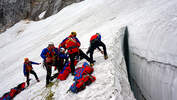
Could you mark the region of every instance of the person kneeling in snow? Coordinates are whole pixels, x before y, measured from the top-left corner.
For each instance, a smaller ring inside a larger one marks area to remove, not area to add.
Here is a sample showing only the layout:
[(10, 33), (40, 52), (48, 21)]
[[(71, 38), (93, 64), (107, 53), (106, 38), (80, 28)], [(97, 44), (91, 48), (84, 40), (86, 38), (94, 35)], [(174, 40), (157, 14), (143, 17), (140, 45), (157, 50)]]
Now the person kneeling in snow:
[(24, 58), (24, 71), (23, 69), (24, 73), (25, 77), (26, 75), (27, 81), (27, 86), (29, 86), (29, 80), (30, 82), (29, 77), (29, 75), (32, 74), (34, 75), (38, 83), (39, 81), (39, 79), (37, 75), (34, 71), (32, 65), (33, 64), (39, 65), (42, 63), (38, 63), (30, 61), (29, 60), (28, 58)]
[[(108, 59), (106, 48), (106, 46), (101, 40), (101, 35), (98, 33), (97, 33), (91, 37), (90, 40), (90, 45), (87, 52), (85, 53), (88, 54), (90, 53), (90, 57), (93, 61), (93, 53), (96, 48), (103, 54), (104, 54), (104, 58), (105, 60)], [(103, 47), (103, 51), (98, 47), (101, 46)]]
[(69, 56), (66, 52), (65, 54), (65, 49), (63, 48), (58, 48), (59, 54), (59, 62), (58, 60), (59, 64), (59, 66), (60, 72), (62, 70), (64, 66), (68, 61)]
[(58, 69), (58, 73), (56, 73), (50, 78), (50, 82), (51, 81), (56, 78), (57, 78), (59, 74), (63, 69), (64, 65), (68, 62), (68, 57), (70, 56), (66, 53), (65, 52), (64, 48), (59, 48), (58, 51), (59, 51), (58, 55), (57, 66), (56, 65), (55, 70)]

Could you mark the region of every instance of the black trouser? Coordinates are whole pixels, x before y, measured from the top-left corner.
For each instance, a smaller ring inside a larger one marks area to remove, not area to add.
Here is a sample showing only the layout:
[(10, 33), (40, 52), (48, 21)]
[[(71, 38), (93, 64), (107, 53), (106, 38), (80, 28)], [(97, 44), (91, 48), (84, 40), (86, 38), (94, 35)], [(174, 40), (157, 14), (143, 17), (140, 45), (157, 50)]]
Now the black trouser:
[[(45, 67), (47, 72), (46, 77), (46, 87), (49, 83), (51, 78), (52, 69), (52, 66), (56, 65), (58, 63), (54, 62), (52, 62), (46, 63), (44, 60), (44, 65)], [(57, 68), (58, 70), (58, 66), (56, 66)], [(56, 61), (56, 60), (55, 59), (55, 61)]]
[(48, 85), (51, 77), (52, 67), (51, 65), (45, 64), (46, 69), (47, 73), (46, 78), (46, 85)]
[(58, 73), (55, 73), (50, 79), (51, 81), (56, 78), (57, 78), (57, 77), (62, 69), (63, 69), (64, 65), (63, 63), (63, 59), (61, 59), (57, 61), (57, 65), (55, 65), (58, 71)]
[[(44, 65), (46, 68), (47, 73), (46, 78), (46, 85), (48, 85), (50, 81), (51, 79), (52, 81), (55, 77), (56, 79), (59, 73), (62, 69), (63, 67), (63, 63), (61, 59), (59, 59), (56, 57), (54, 62), (48, 63), (47, 64), (44, 60)], [(52, 71), (52, 66), (56, 66), (56, 67), (58, 71), (58, 73), (54, 74), (55, 75), (51, 77)]]
[(64, 59), (60, 58), (59, 58), (58, 63), (58, 70), (59, 72), (63, 69), (64, 65)]
[(35, 76), (36, 80), (38, 80), (38, 77), (36, 73), (32, 70), (29, 72), (30, 71), (26, 71), (27, 73), (27, 77), (26, 75), (27, 79), (27, 84), (29, 87), (29, 83), (30, 79), (29, 81), (29, 75), (32, 74)]
[(71, 73), (74, 73), (75, 72), (75, 68), (74, 63), (76, 57), (79, 56), (86, 59), (88, 62), (93, 63), (93, 59), (92, 61), (81, 49), (78, 50), (80, 51), (72, 54), (69, 54), (69, 56), (71, 63), (70, 67), (71, 69)]
[(88, 52), (90, 53), (90, 57), (93, 62), (93, 56), (94, 50), (100, 46), (103, 47), (104, 52), (104, 56), (107, 56), (106, 46), (105, 45), (102, 41), (97, 40), (95, 41), (91, 41), (90, 46)]
[(56, 60), (56, 62), (54, 66), (56, 66), (56, 67), (58, 71), (59, 72), (53, 75), (51, 80), (53, 80), (55, 77), (56, 79), (58, 75), (62, 70), (64, 66), (64, 59), (62, 58), (58, 58), (60, 59)]

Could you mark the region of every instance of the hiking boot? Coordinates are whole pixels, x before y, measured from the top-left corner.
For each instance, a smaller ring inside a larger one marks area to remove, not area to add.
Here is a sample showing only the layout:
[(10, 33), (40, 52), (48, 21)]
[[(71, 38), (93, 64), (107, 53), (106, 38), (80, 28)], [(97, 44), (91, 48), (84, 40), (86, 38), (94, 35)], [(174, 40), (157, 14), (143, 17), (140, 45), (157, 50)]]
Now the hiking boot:
[(52, 81), (53, 81), (54, 78), (52, 77), (51, 76), (49, 80)]
[(91, 61), (90, 62), (90, 66), (92, 64), (93, 66), (96, 61), (94, 60), (93, 60)]
[(37, 82), (40, 82), (39, 78), (38, 80), (37, 78)]
[(94, 65), (94, 63), (90, 63), (90, 66), (93, 67)]
[(93, 60), (93, 64), (94, 63), (97, 61)]
[(46, 88), (50, 87), (50, 83), (51, 83), (50, 81), (47, 85), (46, 83)]
[(107, 60), (108, 58), (107, 54), (105, 57), (104, 55), (104, 59)]
[(46, 88), (50, 87), (49, 86), (49, 84), (46, 84)]

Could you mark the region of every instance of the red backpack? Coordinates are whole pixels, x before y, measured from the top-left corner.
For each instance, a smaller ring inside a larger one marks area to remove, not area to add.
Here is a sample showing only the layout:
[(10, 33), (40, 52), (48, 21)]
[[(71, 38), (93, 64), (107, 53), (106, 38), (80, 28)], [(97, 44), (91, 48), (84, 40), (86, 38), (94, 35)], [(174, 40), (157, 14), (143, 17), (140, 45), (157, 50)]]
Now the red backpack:
[(79, 51), (79, 49), (78, 49), (80, 44), (78, 43), (77, 42), (76, 38), (72, 37), (68, 37), (68, 38), (65, 43), (65, 47), (67, 48), (69, 54), (71, 54)]

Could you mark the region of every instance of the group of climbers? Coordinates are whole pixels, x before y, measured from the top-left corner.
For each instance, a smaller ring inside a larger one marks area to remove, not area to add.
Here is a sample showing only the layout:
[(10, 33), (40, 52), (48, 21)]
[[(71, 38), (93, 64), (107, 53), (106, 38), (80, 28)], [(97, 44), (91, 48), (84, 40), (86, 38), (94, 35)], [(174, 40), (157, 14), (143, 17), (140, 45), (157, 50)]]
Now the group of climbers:
[[(48, 47), (43, 49), (40, 56), (43, 60), (43, 64), (46, 69), (47, 73), (46, 78), (46, 88), (52, 79), (53, 79), (57, 77), (59, 73), (60, 73), (67, 62), (70, 61), (70, 66), (71, 74), (74, 75), (75, 75), (75, 59), (82, 58), (86, 59), (90, 64), (90, 66), (93, 66), (95, 61), (94, 59), (93, 61), (93, 54), (95, 49), (98, 48), (104, 56), (105, 60), (108, 58), (105, 44), (101, 41), (101, 35), (98, 33), (97, 33), (91, 37), (90, 41), (90, 45), (86, 53), (86, 54), (81, 50), (80, 46), (81, 44), (79, 40), (76, 36), (77, 36), (77, 33), (75, 32), (71, 32), (71, 34), (67, 37), (59, 44), (58, 48), (55, 47), (53, 42), (48, 43)], [(27, 78), (27, 85), (29, 85), (29, 75), (30, 73), (34, 75), (37, 81), (39, 82), (39, 80), (36, 74), (33, 70), (32, 68), (32, 64), (36, 64), (38, 65), (41, 63), (36, 63), (31, 61), (30, 62), (28, 58), (25, 58), (24, 67), (24, 73)], [(59, 71), (53, 76), (51, 76), (52, 70), (52, 66), (53, 66)], [(99, 47), (101, 46), (103, 48), (103, 52)], [(91, 57), (87, 56), (90, 52), (90, 56)]]
[[(54, 42), (50, 42), (47, 47), (43, 49), (40, 55), (43, 60), (43, 65), (46, 69), (47, 74), (46, 75), (46, 87), (49, 85), (50, 81), (51, 81), (55, 78), (62, 80), (66, 80), (66, 77), (69, 75), (70, 71), (73, 76), (74, 74), (74, 82), (70, 88), (68, 90), (74, 93), (77, 93), (82, 90), (96, 80), (96, 77), (91, 75), (93, 71), (93, 66), (96, 61), (93, 58), (93, 54), (95, 49), (98, 49), (103, 55), (104, 53), (104, 60), (108, 59), (107, 51), (106, 50), (106, 46), (101, 40), (101, 36), (98, 32), (90, 38), (90, 45), (86, 53), (86, 54), (81, 50), (80, 46), (81, 44), (79, 40), (76, 36), (77, 36), (77, 32), (71, 32), (71, 34), (67, 37), (59, 44), (58, 48), (54, 46)], [(32, 65), (40, 65), (41, 63), (34, 62), (29, 60), (29, 58), (24, 58), (24, 63), (23, 68), (24, 76), (26, 77), (26, 81), (21, 83), (17, 86), (11, 89), (10, 90), (10, 91), (5, 93), (1, 98), (0, 96), (0, 100), (11, 100), (18, 94), (26, 88), (26, 84), (27, 82), (27, 88), (30, 84), (30, 77), (29, 79), (30, 73), (34, 75), (37, 82), (41, 82), (40, 81), (36, 73), (33, 69)], [(86, 62), (81, 66), (83, 67), (78, 67), (75, 71), (75, 67), (79, 60), (78, 61), (79, 57), (81, 59), (86, 59), (90, 64), (90, 65)], [(52, 76), (51, 77), (52, 71), (52, 67), (54, 66), (58, 71), (58, 73), (57, 73)], [(101, 46), (103, 48), (103, 52), (99, 47)], [(91, 54), (88, 56), (86, 55)]]
[[(93, 72), (93, 67), (95, 60), (93, 60), (93, 56), (94, 50), (97, 48), (103, 55), (104, 53), (104, 57), (105, 61), (108, 58), (105, 44), (101, 41), (101, 36), (98, 32), (90, 38), (90, 45), (86, 53), (86, 54), (81, 50), (80, 46), (81, 44), (79, 40), (76, 36), (77, 36), (77, 32), (71, 32), (71, 34), (67, 37), (59, 44), (58, 48), (55, 47), (53, 42), (50, 42), (47, 47), (42, 50), (41, 55), (40, 55), (43, 60), (43, 66), (45, 67), (47, 72), (46, 77), (46, 88), (49, 84), (51, 80), (52, 81), (55, 77), (56, 78), (64, 81), (71, 71), (71, 74), (75, 76), (73, 85), (68, 89), (74, 93), (77, 93), (96, 80), (96, 78), (90, 74)], [(32, 65), (34, 64), (36, 65), (40, 65), (41, 63), (34, 62), (29, 60), (29, 58), (24, 58), (24, 64), (23, 69), (24, 75), (26, 78), (27, 87), (28, 87), (30, 83), (30, 79), (29, 77), (32, 73), (35, 77), (37, 82), (41, 82), (40, 81), (36, 73), (33, 69)], [(25, 83), (26, 82), (23, 82), (9, 92), (4, 94), (0, 99), (1, 100), (10, 100), (16, 96), (19, 93), (26, 88)], [(86, 62), (80, 67), (75, 70), (75, 67), (79, 60), (79, 58), (82, 59), (86, 59), (90, 64), (90, 65)], [(58, 71), (58, 73), (57, 73), (52, 76), (51, 77), (52, 71), (52, 67), (54, 66)], [(99, 47), (101, 46), (103, 48), (103, 52)], [(86, 55), (90, 54), (90, 57)]]

